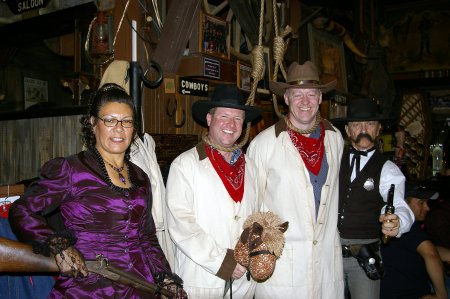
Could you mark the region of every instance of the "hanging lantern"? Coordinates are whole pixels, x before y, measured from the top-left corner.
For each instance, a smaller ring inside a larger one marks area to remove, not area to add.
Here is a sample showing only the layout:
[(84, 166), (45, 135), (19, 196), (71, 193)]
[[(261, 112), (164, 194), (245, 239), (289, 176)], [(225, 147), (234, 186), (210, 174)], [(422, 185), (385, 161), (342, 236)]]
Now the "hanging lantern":
[(98, 11), (96, 18), (92, 25), (92, 47), (91, 52), (95, 55), (107, 55), (112, 54), (113, 50), (113, 36), (112, 31), (113, 23), (113, 19), (112, 15), (104, 11)]

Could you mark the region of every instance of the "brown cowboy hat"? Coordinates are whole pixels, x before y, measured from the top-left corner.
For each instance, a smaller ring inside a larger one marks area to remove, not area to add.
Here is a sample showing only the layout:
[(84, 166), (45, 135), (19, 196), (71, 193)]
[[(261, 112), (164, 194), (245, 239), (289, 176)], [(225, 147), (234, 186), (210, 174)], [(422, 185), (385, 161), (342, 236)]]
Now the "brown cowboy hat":
[(245, 118), (244, 122), (251, 122), (257, 119), (261, 114), (261, 109), (257, 107), (246, 105), (246, 101), (243, 95), (235, 85), (229, 84), (221, 84), (216, 86), (211, 96), (211, 100), (199, 100), (193, 103), (192, 108), (192, 114), (194, 119), (200, 124), (204, 126), (207, 126), (206, 117), (207, 114), (212, 108), (221, 107), (239, 109), (245, 111)]
[(271, 81), (269, 83), (269, 87), (272, 92), (279, 96), (283, 96), (287, 88), (301, 88), (305, 89), (310, 88), (315, 88), (319, 89), (324, 93), (336, 88), (336, 80), (326, 83), (320, 82), (318, 71), (315, 65), (310, 61), (306, 61), (303, 65), (299, 65), (297, 62), (293, 62), (289, 67), (287, 72), (286, 81), (287, 83)]

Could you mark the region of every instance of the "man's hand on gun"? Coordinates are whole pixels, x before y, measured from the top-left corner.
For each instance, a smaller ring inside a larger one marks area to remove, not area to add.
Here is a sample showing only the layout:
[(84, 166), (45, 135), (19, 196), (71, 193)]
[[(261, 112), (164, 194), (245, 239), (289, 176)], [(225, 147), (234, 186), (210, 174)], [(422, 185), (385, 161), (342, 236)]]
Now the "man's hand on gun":
[(384, 215), (386, 214), (381, 214), (379, 218), (379, 220), (382, 224), (382, 233), (391, 237), (393, 237), (397, 236), (399, 232), (400, 222), (399, 218), (396, 214)]

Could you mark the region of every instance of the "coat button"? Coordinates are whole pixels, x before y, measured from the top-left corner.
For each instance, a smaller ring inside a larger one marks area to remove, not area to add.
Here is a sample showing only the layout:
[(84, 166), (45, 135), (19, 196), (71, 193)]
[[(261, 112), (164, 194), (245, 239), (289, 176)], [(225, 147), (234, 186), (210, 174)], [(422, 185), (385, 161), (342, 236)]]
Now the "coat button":
[(316, 240), (314, 240), (313, 243), (315, 245), (319, 242)]

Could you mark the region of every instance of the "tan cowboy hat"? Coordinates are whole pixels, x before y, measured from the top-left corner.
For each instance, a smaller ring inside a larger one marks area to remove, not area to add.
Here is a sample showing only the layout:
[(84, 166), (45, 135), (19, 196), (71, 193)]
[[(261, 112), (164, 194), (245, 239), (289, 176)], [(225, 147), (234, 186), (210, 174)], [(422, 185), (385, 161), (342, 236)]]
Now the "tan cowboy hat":
[(289, 67), (287, 72), (286, 81), (287, 83), (271, 81), (269, 83), (269, 87), (272, 92), (279, 96), (283, 96), (287, 88), (315, 88), (319, 89), (324, 93), (329, 91), (335, 89), (337, 81), (336, 80), (323, 84), (325, 83), (320, 82), (318, 71), (315, 65), (310, 61), (306, 61), (303, 65), (299, 65), (297, 62), (293, 62)]
[(129, 67), (129, 62), (121, 60), (113, 60), (110, 64), (106, 69), (103, 75), (100, 83), (99, 88), (107, 83), (114, 83), (122, 87), (129, 95), (129, 83), (130, 83), (128, 71)]

